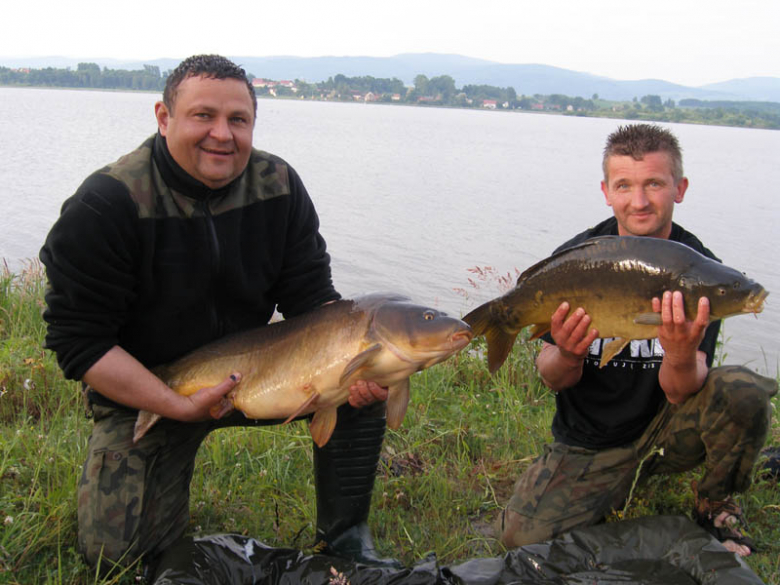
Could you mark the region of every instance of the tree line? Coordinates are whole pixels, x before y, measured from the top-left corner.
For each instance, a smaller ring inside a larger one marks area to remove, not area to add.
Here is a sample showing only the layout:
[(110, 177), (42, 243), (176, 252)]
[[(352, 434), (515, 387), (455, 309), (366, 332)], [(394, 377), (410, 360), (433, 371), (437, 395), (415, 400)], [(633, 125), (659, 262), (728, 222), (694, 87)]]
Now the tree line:
[(131, 70), (100, 68), (96, 63), (79, 63), (76, 69), (51, 67), (39, 69), (29, 69), (25, 68), (15, 69), (0, 67), (0, 85), (46, 86), (55, 87), (112, 89), (162, 91), (169, 71), (162, 74), (158, 66), (147, 65), (141, 70)]
[[(311, 99), (352, 101), (358, 100), (431, 106), (558, 112), (567, 115), (621, 118), (637, 120), (679, 122), (780, 129), (780, 102), (680, 100), (679, 104), (657, 95), (647, 95), (628, 101), (601, 100), (596, 93), (590, 98), (558, 94), (542, 95), (521, 95), (512, 87), (499, 87), (482, 84), (468, 84), (458, 88), (450, 75), (429, 77), (422, 74), (415, 76), (413, 86), (407, 87), (400, 79), (363, 76), (349, 77), (339, 73), (325, 81), (312, 83), (297, 79), (282, 85), (272, 81), (255, 86), (257, 95)], [(130, 70), (103, 68), (94, 63), (79, 63), (75, 70), (70, 68), (14, 69), (0, 66), (0, 85), (162, 91), (169, 71), (161, 71), (158, 66), (146, 65), (140, 70)], [(250, 81), (256, 76), (249, 74)]]

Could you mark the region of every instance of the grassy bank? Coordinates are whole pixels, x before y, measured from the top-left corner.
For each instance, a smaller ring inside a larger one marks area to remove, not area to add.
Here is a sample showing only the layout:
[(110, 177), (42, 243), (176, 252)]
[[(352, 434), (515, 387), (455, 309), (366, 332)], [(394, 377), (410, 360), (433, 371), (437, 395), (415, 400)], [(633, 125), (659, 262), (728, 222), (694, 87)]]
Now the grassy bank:
[[(533, 364), (536, 344), (517, 343), (507, 364), (494, 379), (489, 377), (482, 359), (464, 354), (412, 378), (412, 402), (400, 431), (389, 431), (374, 495), (372, 522), (381, 553), (412, 565), (433, 550), (442, 564), (451, 564), (479, 556), (494, 556), (504, 552), (488, 528), (500, 506), (507, 500), (514, 480), (548, 440), (554, 400), (535, 375)], [(97, 579), (76, 555), (76, 487), (90, 430), (77, 384), (63, 380), (53, 356), (41, 349), (45, 326), (40, 315), (43, 304), (43, 280), (38, 265), (31, 264), (15, 275), (0, 266), (0, 584), (80, 584), (135, 583), (134, 569), (110, 581)], [(236, 532), (250, 535), (272, 546), (307, 548), (313, 542), (315, 513), (310, 438), (303, 423), (263, 429), (226, 429), (209, 435), (201, 450), (192, 485), (192, 533)], [(761, 550), (747, 562), (766, 583), (780, 583), (780, 492), (776, 483), (759, 480), (742, 501)], [(691, 506), (690, 475), (655, 479), (637, 491), (622, 516), (633, 517), (655, 514), (687, 514)], [(780, 444), (780, 426), (775, 415), (772, 442)]]

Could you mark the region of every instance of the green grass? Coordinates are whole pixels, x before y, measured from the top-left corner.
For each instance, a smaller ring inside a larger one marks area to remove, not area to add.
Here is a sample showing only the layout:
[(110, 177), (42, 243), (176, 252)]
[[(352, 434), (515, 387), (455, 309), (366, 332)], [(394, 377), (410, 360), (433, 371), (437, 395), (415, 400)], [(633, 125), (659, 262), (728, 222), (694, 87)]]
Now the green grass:
[[(388, 432), (374, 492), (371, 521), (381, 555), (394, 556), (410, 566), (434, 550), (440, 563), (448, 566), (471, 558), (500, 555), (504, 549), (492, 536), (491, 523), (511, 492), (514, 481), (548, 440), (555, 399), (537, 378), (533, 365), (537, 344), (518, 341), (506, 365), (491, 379), (478, 352), (469, 351), (412, 378), (412, 401), (401, 429)], [(15, 274), (0, 266), (0, 584), (135, 584), (136, 568), (109, 580), (100, 580), (76, 554), (76, 488), (90, 430), (78, 384), (64, 380), (51, 353), (41, 350), (44, 330), (41, 317), (43, 284), (40, 268), (34, 262)], [(302, 422), (286, 426), (224, 429), (208, 436), (199, 453), (191, 493), (191, 533), (208, 534), (227, 531), (250, 535), (272, 546), (306, 548), (314, 541), (315, 504), (310, 436)], [(766, 583), (780, 583), (780, 492), (777, 483), (759, 480), (741, 500), (761, 551), (746, 561)], [(635, 491), (628, 507), (611, 519), (658, 514), (688, 514), (693, 500), (688, 486), (695, 473), (653, 479)], [(774, 416), (772, 443), (780, 444), (780, 424)]]

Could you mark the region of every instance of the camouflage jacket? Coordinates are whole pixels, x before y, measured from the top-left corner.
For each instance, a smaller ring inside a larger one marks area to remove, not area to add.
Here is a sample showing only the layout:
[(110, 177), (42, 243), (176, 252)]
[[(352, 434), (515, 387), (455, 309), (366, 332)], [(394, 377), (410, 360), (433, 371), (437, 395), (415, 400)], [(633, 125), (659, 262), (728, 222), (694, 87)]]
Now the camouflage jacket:
[(44, 317), (49, 327), (45, 346), (54, 351), (67, 378), (78, 379), (114, 345), (119, 345), (148, 367), (167, 362), (222, 335), (267, 323), (276, 307), (286, 316), (296, 315), (339, 296), (332, 284), (329, 259), (313, 205), (297, 173), (280, 158), (254, 149), (245, 172), (224, 188), (213, 191), (187, 174), (172, 158), (162, 136), (151, 136), (136, 150), (91, 175), (65, 203), (40, 253), (49, 280)]

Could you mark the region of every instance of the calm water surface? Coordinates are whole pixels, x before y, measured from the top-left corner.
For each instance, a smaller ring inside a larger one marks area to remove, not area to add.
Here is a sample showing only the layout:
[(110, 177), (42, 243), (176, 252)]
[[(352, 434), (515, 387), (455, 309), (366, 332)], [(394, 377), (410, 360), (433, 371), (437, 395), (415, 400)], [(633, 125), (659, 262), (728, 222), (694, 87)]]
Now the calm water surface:
[[(372, 291), (397, 291), (457, 315), (499, 294), (495, 279), (480, 280), (471, 269), (490, 267), (498, 274), (514, 273), (545, 257), (565, 239), (610, 215), (599, 187), (601, 151), (606, 136), (620, 121), (498, 112), (277, 100), (260, 100), (254, 145), (285, 158), (301, 175), (317, 207), (332, 258), (335, 284), (345, 297)], [(63, 202), (89, 173), (127, 152), (156, 130), (152, 109), (158, 94), (7, 88), (0, 88), (0, 137), (4, 159), (0, 172), (0, 254), (13, 268), (36, 255)], [(675, 220), (698, 235), (725, 263), (747, 273), (771, 291), (765, 311), (757, 317), (741, 316), (725, 321), (727, 363), (741, 363), (774, 376), (778, 368), (780, 312), (780, 275), (774, 241), (780, 213), (780, 132), (774, 131), (669, 124), (683, 144), (685, 171), (691, 182), (685, 201), (675, 209)]]

